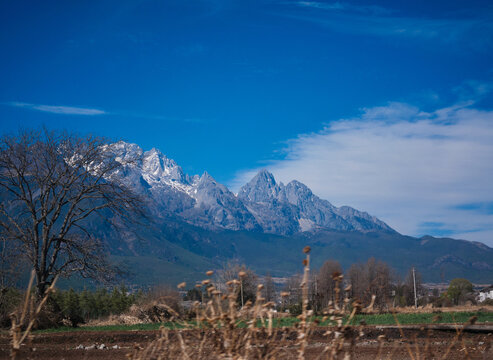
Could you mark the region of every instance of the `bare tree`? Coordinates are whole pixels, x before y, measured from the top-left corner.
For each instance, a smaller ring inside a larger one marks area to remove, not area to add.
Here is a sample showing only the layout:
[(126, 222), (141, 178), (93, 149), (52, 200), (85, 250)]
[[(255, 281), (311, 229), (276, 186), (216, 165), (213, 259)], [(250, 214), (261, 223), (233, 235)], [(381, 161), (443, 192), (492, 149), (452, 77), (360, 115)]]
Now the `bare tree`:
[(2, 294), (7, 288), (15, 286), (22, 272), (22, 267), (26, 265), (24, 260), (25, 260), (21, 251), (16, 243), (9, 241), (5, 238), (0, 236), (0, 294)]
[(375, 304), (381, 308), (385, 307), (390, 300), (393, 271), (386, 263), (370, 258), (366, 263), (360, 264), (353, 264), (348, 271), (348, 278), (351, 286), (352, 296), (362, 301), (364, 305), (370, 304), (373, 295), (375, 298)]
[(226, 283), (231, 280), (235, 279), (240, 280), (240, 291), (238, 295), (238, 304), (244, 304), (248, 301), (255, 301), (258, 282), (258, 277), (252, 269), (248, 268), (243, 264), (241, 264), (236, 260), (232, 260), (223, 265), (223, 269), (217, 270), (216, 277), (217, 288), (225, 290), (226, 288)]
[(287, 307), (291, 307), (298, 304), (301, 310), (302, 294), (301, 284), (302, 282), (302, 274), (296, 274), (290, 277), (289, 277), (283, 287), (283, 293), (287, 295), (282, 297), (282, 310), (286, 310)]
[(24, 253), (35, 271), (38, 294), (42, 295), (56, 275), (68, 276), (76, 272), (85, 277), (96, 277), (109, 274), (109, 267), (101, 240), (91, 233), (90, 220), (97, 216), (106, 217), (115, 216), (127, 221), (134, 212), (141, 212), (141, 201), (122, 181), (118, 174), (122, 167), (133, 160), (116, 158), (111, 146), (103, 139), (91, 136), (85, 137), (42, 130), (44, 131), (25, 131), (16, 136), (5, 136), (0, 141), (0, 234), (8, 241), (16, 241), (21, 244)]
[(335, 260), (326, 260), (320, 269), (316, 280), (317, 282), (317, 298), (319, 299), (321, 308), (327, 307), (330, 301), (335, 302), (333, 301), (340, 300), (334, 298), (335, 294), (334, 293), (335, 284), (334, 275), (337, 276), (342, 274), (342, 268), (339, 262)]

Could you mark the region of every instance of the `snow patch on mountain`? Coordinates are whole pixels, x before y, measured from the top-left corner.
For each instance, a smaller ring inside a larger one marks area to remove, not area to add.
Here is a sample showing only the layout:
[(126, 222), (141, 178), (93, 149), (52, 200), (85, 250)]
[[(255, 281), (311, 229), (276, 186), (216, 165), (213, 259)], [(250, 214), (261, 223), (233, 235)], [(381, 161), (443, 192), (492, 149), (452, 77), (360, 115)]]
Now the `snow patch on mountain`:
[(301, 231), (304, 232), (315, 230), (316, 226), (313, 221), (303, 218), (299, 218), (298, 221), (300, 228)]

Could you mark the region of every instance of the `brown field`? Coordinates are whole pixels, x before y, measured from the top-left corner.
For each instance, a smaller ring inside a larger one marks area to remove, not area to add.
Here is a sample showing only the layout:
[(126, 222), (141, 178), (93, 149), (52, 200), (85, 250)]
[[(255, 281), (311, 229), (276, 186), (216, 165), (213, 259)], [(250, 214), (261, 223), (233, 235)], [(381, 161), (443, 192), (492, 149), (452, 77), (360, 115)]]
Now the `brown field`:
[[(352, 359), (376, 359), (379, 351), (379, 335), (385, 335), (386, 339), (382, 348), (381, 359), (413, 359), (409, 354), (408, 345), (414, 359), (424, 358), (426, 345), (430, 344), (427, 359), (442, 359), (450, 344), (455, 343), (447, 359), (493, 359), (493, 349), (491, 345), (493, 339), (493, 333), (486, 331), (482, 331), (480, 326), (465, 332), (459, 341), (453, 341), (457, 333), (453, 330), (434, 330), (430, 332), (424, 331), (418, 327), (403, 328), (404, 336), (402, 338), (399, 329), (392, 327), (377, 326), (365, 328), (363, 337), (357, 340), (356, 344), (352, 349)], [(72, 360), (83, 359), (127, 359), (127, 354), (131, 354), (136, 347), (144, 347), (158, 336), (158, 331), (121, 331), (117, 332), (99, 331), (86, 332), (83, 331), (33, 335), (29, 344), (23, 346), (20, 354), (19, 359), (68, 359)], [(319, 328), (312, 333), (309, 340), (305, 358), (310, 360), (317, 359), (327, 343), (324, 335), (325, 329)], [(296, 332), (294, 331), (288, 338), (292, 345), (287, 344), (278, 359), (296, 359)], [(9, 359), (9, 337), (5, 334), (0, 337), (0, 359)], [(85, 347), (100, 346), (104, 344), (105, 349), (76, 349), (81, 345)]]

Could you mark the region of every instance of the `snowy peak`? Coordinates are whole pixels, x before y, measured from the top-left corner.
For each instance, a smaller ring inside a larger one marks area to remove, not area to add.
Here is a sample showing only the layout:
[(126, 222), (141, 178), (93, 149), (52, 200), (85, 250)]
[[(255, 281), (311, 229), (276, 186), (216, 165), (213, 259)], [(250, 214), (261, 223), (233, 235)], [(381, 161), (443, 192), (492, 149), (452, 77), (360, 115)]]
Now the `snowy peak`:
[(149, 184), (163, 182), (178, 182), (184, 184), (188, 184), (188, 179), (181, 167), (177, 165), (175, 161), (167, 157), (158, 150), (154, 148), (149, 151), (145, 152), (142, 161), (142, 169), (144, 178)]
[(264, 169), (262, 169), (245, 185), (239, 190), (238, 197), (241, 199), (251, 202), (266, 202), (274, 200), (272, 199), (277, 199), (282, 190), (283, 184), (278, 185), (275, 180), (274, 175)]
[(199, 179), (199, 182), (203, 183), (208, 182), (216, 182), (214, 178), (206, 171), (205, 171)]
[(258, 180), (263, 181), (267, 183), (271, 183), (275, 185), (276, 183), (275, 179), (272, 173), (271, 173), (265, 169), (261, 169), (257, 174), (252, 180)]
[(143, 153), (142, 149), (136, 144), (128, 143), (123, 141), (119, 141), (119, 142), (108, 145), (107, 149), (112, 152), (115, 157), (115, 161), (124, 162), (133, 159), (141, 157)]
[(312, 201), (314, 196), (311, 190), (305, 185), (299, 181), (293, 180), (285, 186), (284, 191), (285, 199), (290, 203), (298, 206), (302, 204), (307, 201)]
[(174, 160), (170, 159), (158, 150), (154, 148), (145, 152), (136, 144), (121, 141), (107, 145), (107, 150), (111, 152), (114, 160), (123, 164), (123, 167), (111, 176), (118, 176), (127, 184), (134, 187), (139, 191), (145, 191), (142, 189), (147, 189), (150, 191), (165, 187), (171, 188), (178, 191), (187, 193), (191, 191), (191, 187), (190, 180), (195, 180), (189, 178), (177, 164)]

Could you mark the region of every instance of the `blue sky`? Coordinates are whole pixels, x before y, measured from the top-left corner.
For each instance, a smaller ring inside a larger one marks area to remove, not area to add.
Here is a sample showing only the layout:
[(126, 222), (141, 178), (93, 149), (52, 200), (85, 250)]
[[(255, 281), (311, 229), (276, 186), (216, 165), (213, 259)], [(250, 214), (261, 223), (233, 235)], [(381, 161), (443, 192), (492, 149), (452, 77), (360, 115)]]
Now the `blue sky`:
[(493, 93), (493, 4), (489, 1), (291, 1), (287, 0), (241, 1), (117, 1), (0, 1), (0, 133), (44, 125), (135, 142), (145, 149), (156, 147), (175, 160), (190, 174), (207, 172), (235, 189), (258, 169), (266, 166), (283, 182), (295, 178), (308, 184), (316, 193), (338, 205), (349, 204), (378, 216), (400, 231), (412, 235), (446, 235), (481, 241), (493, 245), (493, 155)]

